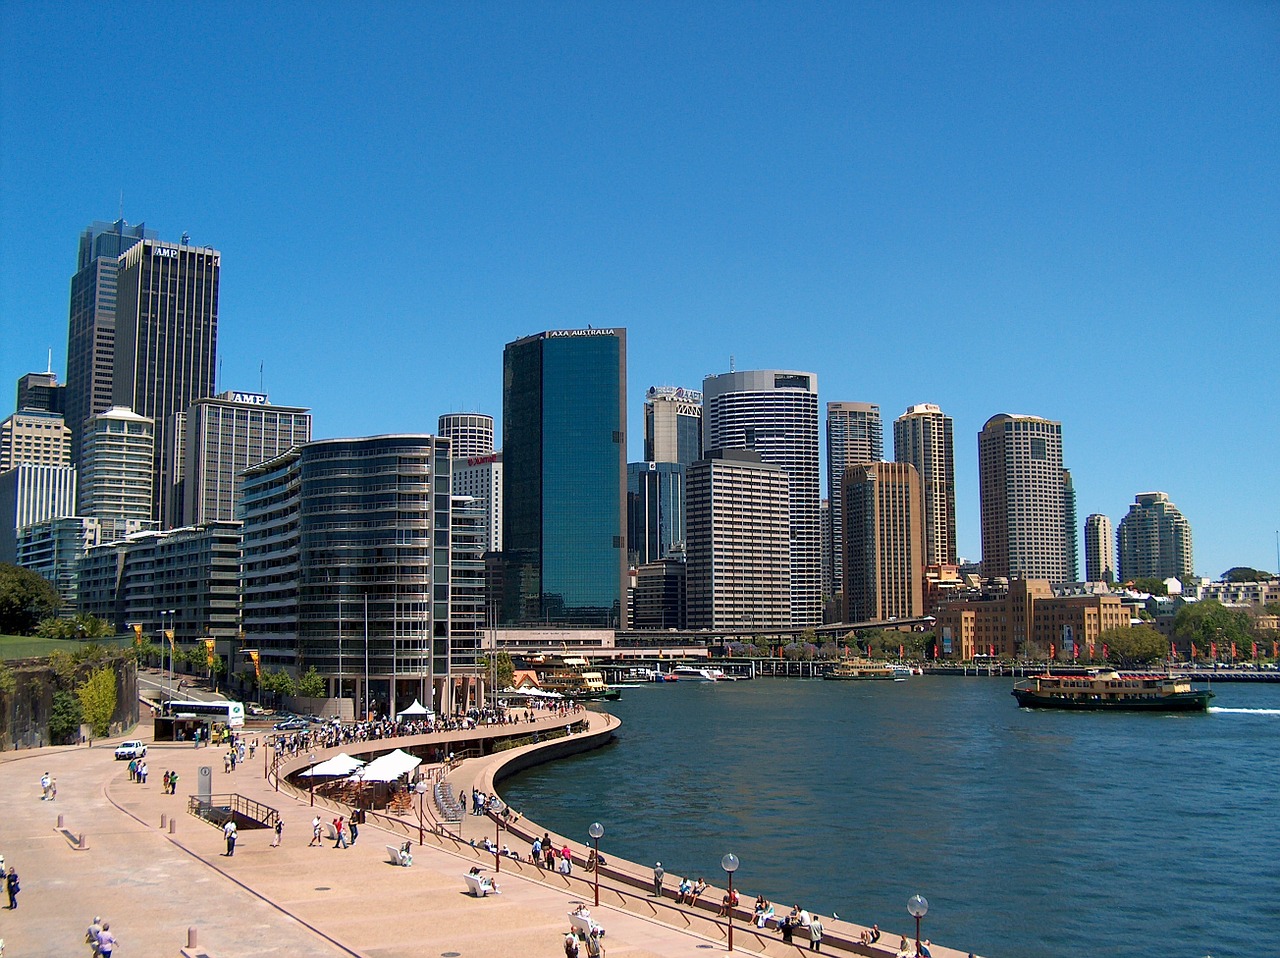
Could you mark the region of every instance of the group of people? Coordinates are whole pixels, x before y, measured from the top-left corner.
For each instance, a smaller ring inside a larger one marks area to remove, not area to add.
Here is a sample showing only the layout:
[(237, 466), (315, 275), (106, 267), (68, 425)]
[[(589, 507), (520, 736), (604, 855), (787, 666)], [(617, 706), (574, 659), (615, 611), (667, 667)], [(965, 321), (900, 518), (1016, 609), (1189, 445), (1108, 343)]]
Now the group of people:
[(149, 772), (149, 766), (145, 759), (134, 758), (130, 760), (128, 768), (131, 781), (140, 784), (145, 784), (147, 776)]
[(176, 794), (176, 789), (179, 777), (177, 771), (166, 770), (162, 780), (163, 781), (164, 793), (172, 795)]
[(531, 863), (539, 865), (550, 871), (556, 871), (565, 875), (572, 875), (572, 852), (567, 843), (557, 850), (548, 833), (544, 832), (543, 838), (535, 838), (531, 848), (530, 859)]
[(113, 954), (117, 941), (116, 937), (111, 931), (109, 922), (105, 922), (96, 915), (85, 933), (85, 943), (90, 946), (92, 955), (108, 958)]
[(687, 877), (682, 879), (677, 888), (676, 902), (689, 905), (696, 905), (701, 895), (708, 887), (706, 881), (700, 877), (696, 881)]

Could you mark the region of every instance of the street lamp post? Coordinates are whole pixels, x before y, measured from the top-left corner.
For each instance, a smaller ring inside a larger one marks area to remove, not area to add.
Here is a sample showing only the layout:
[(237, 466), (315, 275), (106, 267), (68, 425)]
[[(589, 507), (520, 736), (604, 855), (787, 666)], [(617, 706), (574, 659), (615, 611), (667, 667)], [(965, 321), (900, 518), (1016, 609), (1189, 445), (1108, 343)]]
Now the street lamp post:
[(727, 917), (727, 944), (729, 952), (733, 952), (733, 876), (740, 863), (736, 855), (729, 853), (722, 857), (720, 865), (728, 877), (728, 903), (726, 911)]
[(594, 822), (589, 827), (589, 834), (593, 842), (594, 887), (594, 906), (599, 908), (599, 840), (605, 833), (605, 828), (600, 822)]
[(424, 825), (423, 812), (424, 798), (425, 794), (428, 790), (428, 784), (424, 781), (419, 779), (414, 789), (418, 795), (419, 803), (419, 846), (422, 847), (424, 843)]
[(922, 918), (928, 911), (929, 905), (927, 899), (917, 893), (911, 897), (907, 904), (907, 911), (915, 918), (916, 924), (916, 956), (921, 955), (920, 923)]
[(501, 853), (499, 841), (501, 825), (501, 817), (495, 808), (491, 813), (494, 819), (495, 829), (494, 851), (495, 859), (495, 874), (500, 873), (501, 867)]
[(313, 774), (315, 765), (315, 756), (312, 752), (309, 757), (311, 767), (308, 771), (310, 800), (310, 805), (314, 808), (314, 789), (315, 775)]
[[(176, 631), (175, 619), (177, 610), (171, 609), (161, 611), (162, 627), (162, 633), (169, 646), (169, 654), (168, 699), (172, 702), (173, 696), (174, 655), (176, 636), (172, 633)], [(169, 615), (169, 630), (164, 629), (164, 615)]]

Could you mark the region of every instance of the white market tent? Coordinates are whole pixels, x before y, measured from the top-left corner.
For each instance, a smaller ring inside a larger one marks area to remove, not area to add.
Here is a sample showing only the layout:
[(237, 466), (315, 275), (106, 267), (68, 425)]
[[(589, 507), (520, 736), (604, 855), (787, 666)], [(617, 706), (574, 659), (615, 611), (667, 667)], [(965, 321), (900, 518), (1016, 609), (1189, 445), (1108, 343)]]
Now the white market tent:
[(329, 776), (342, 776), (349, 775), (357, 769), (361, 768), (365, 764), (362, 760), (356, 759), (344, 753), (339, 754), (299, 774), (306, 777)]
[(529, 687), (518, 689), (509, 687), (500, 691), (498, 695), (517, 696), (522, 696), (530, 698), (553, 699), (563, 699), (562, 693)]
[(422, 760), (399, 749), (375, 759), (365, 766), (353, 777), (364, 782), (391, 782), (410, 772), (419, 766)]
[(421, 704), (419, 700), (415, 698), (412, 705), (402, 710), (397, 714), (397, 718), (425, 716), (431, 716), (435, 714), (432, 711)]

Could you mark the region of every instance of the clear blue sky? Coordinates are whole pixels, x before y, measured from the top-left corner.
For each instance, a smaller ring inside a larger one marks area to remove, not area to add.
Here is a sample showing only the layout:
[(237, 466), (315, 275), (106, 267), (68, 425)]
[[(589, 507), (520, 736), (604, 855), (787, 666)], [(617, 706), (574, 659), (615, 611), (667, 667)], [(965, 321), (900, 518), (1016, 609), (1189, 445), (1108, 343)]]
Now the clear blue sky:
[(1121, 517), (1138, 491), (1164, 489), (1193, 523), (1197, 571), (1215, 576), (1233, 564), (1275, 569), (1280, 510), (1277, 317), (1280, 290), (1280, 3), (680, 3), (139, 5), (0, 3), (0, 390), (47, 362), (64, 377), (69, 288), (79, 231), (94, 219), (126, 219), (221, 249), (220, 388), (257, 389), (260, 362), (272, 401), (312, 407), (317, 437), (434, 430), (438, 413), (463, 409), (500, 414), (503, 344), (543, 328), (628, 327), (632, 458), (640, 458), (641, 394), (650, 383), (698, 386), (706, 373), (782, 366), (817, 372), (823, 401), (878, 401), (888, 423), (913, 402), (936, 402), (955, 418), (960, 552), (980, 557), (975, 436), (989, 415), (1009, 411), (1060, 419), (1080, 512)]

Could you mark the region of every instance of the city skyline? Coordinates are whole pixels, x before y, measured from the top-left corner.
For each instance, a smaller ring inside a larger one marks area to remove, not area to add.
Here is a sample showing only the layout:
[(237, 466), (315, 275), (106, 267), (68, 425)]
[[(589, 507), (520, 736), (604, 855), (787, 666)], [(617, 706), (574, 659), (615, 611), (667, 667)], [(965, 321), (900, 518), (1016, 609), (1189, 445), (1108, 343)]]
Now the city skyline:
[[(628, 328), (627, 461), (641, 460), (643, 396), (650, 385), (694, 385), (725, 369), (812, 369), (827, 401), (875, 402), (891, 420), (915, 403), (937, 403), (954, 421), (959, 555), (979, 559), (977, 431), (1002, 411), (1060, 421), (1081, 517), (1100, 512), (1118, 523), (1137, 489), (1165, 489), (1194, 528), (1196, 573), (1215, 577), (1232, 564), (1275, 570), (1280, 486), (1273, 439), (1280, 431), (1267, 348), (1280, 294), (1276, 98), (1280, 77), (1270, 43), (1280, 19), (1275, 8), (1085, 7), (1075, 11), (766, 7), (711, 13), (661, 5), (625, 13), (584, 8), (333, 12), (315, 22), (263, 10), (250, 22), (209, 23), (174, 38), (157, 21), (87, 27), (80, 7), (56, 9), (3, 9), (0, 135), (25, 147), (0, 158), (7, 188), (0, 214), (0, 384), (47, 366), (67, 382), (67, 317), (78, 235), (93, 221), (118, 218), (223, 252), (216, 389), (262, 390), (276, 403), (312, 407), (317, 438), (431, 431), (443, 412), (501, 413), (502, 345), (540, 329), (616, 326)], [(112, 82), (88, 89), (56, 65), (74, 60), (116, 63)], [(1224, 420), (1246, 408), (1259, 419), (1249, 446), (1228, 440)], [(84, 156), (103, 142), (132, 143), (130, 160)], [(217, 92), (199, 111), (187, 109), (196, 90)]]

